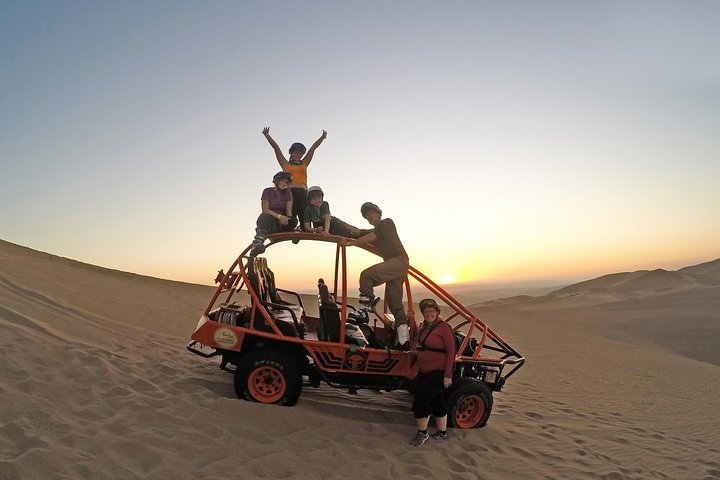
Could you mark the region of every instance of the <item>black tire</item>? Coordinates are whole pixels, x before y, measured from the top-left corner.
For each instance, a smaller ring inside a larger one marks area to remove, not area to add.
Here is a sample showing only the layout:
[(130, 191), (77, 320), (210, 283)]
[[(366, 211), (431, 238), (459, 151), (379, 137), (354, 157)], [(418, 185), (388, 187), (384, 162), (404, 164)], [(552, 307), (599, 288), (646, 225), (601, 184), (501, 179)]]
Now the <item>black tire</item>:
[(479, 380), (468, 377), (463, 377), (455, 379), (447, 398), (448, 408), (448, 422), (451, 427), (460, 428), (479, 428), (484, 426), (487, 422), (491, 413), (493, 402), (492, 393), (485, 383)]
[(298, 401), (302, 388), (302, 377), (298, 368), (292, 357), (282, 352), (272, 349), (265, 348), (249, 353), (238, 362), (234, 377), (234, 388), (238, 398), (263, 403), (272, 403), (287, 406), (292, 406)]

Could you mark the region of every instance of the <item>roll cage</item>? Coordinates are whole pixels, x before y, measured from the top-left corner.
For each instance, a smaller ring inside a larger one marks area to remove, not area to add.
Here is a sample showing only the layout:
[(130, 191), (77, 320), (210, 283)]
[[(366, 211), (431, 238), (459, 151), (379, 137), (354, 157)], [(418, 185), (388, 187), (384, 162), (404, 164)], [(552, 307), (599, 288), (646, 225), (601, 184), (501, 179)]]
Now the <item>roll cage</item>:
[[(337, 343), (306, 338), (303, 326), (304, 308), (300, 294), (274, 286), (274, 276), (267, 266), (266, 258), (248, 256), (251, 247), (247, 247), (234, 261), (226, 273), (221, 270), (214, 281), (219, 284), (211, 300), (205, 309), (188, 348), (191, 352), (207, 357), (241, 350), (246, 336), (261, 340), (287, 342), (307, 349), (314, 358), (316, 349), (325, 344), (337, 345)], [(417, 329), (411, 280), (416, 282), (443, 303), (443, 316), (456, 333), (455, 375), (464, 376), (466, 370), (485, 382), (491, 389), (498, 390), (525, 362), (524, 357), (476, 315), (431, 279), (411, 265), (404, 284), (413, 351), (417, 342)], [(280, 243), (325, 242), (335, 244), (334, 278), (328, 285), (340, 311), (340, 318), (347, 319), (352, 306), (348, 303), (347, 248), (344, 237), (294, 231), (269, 235), (267, 250)], [(225, 334), (235, 339), (234, 343), (217, 336), (219, 331), (228, 329), (219, 324), (210, 329), (203, 327), (208, 323), (218, 323), (211, 318), (219, 305), (230, 305), (235, 295), (244, 290), (251, 300), (247, 317), (253, 320)], [(272, 312), (287, 312), (292, 320), (296, 334), (281, 330), (285, 324), (277, 320)], [(278, 296), (277, 292), (292, 297), (299, 310)], [(341, 320), (339, 337), (342, 344), (346, 333), (346, 322)], [(212, 347), (215, 352), (205, 353), (196, 347), (197, 343)], [(401, 374), (413, 378), (416, 370), (409, 367)], [(358, 246), (371, 253), (379, 255), (372, 246)]]

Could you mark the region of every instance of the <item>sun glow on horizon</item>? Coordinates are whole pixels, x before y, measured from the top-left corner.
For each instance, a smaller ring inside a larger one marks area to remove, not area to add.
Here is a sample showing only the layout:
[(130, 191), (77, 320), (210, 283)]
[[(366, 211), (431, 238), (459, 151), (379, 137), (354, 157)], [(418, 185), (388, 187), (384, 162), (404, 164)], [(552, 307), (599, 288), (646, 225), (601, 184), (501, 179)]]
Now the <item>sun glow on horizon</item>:
[(449, 254), (439, 258), (436, 256), (431, 258), (421, 255), (421, 260), (416, 262), (411, 257), (410, 261), (411, 265), (439, 285), (446, 285), (471, 282), (475, 282), (488, 279), (487, 272), (477, 264), (467, 263), (463, 263), (465, 258), (463, 255), (457, 255)]
[(440, 285), (447, 285), (457, 283), (459, 282), (458, 275), (454, 273), (442, 273), (438, 274), (435, 281)]

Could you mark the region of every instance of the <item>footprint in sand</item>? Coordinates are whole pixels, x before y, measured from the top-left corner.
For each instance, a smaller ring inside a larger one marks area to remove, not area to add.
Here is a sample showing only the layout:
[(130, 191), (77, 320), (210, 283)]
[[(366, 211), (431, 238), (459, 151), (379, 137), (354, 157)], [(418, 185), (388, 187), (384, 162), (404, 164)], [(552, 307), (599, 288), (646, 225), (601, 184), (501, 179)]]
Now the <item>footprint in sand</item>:
[(130, 386), (136, 391), (145, 393), (146, 392), (158, 391), (157, 387), (153, 384), (141, 378), (136, 378)]
[(612, 472), (601, 476), (600, 478), (604, 480), (622, 480), (626, 477), (625, 476), (619, 472)]
[(107, 391), (108, 395), (112, 397), (125, 397), (129, 396), (132, 392), (127, 388), (123, 386), (117, 385), (112, 385)]
[(617, 443), (622, 444), (626, 444), (630, 443), (628, 439), (621, 437), (613, 437), (615, 438), (611, 438), (611, 440)]
[(530, 450), (518, 447), (510, 447), (509, 451), (515, 452), (517, 454), (521, 457), (524, 458), (529, 458), (533, 459), (537, 456), (530, 451)]

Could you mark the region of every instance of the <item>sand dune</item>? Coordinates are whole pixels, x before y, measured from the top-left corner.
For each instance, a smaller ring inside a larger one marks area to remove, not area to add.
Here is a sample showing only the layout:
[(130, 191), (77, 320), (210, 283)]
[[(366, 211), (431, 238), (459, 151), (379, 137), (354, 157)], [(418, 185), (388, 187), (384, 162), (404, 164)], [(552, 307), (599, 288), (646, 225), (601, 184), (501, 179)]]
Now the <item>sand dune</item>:
[[(255, 479), (344, 478), (363, 475), (371, 478), (536, 479), (626, 478), (705, 479), (720, 478), (720, 368), (717, 360), (720, 286), (695, 286), (667, 291), (661, 277), (646, 277), (642, 288), (619, 293), (646, 292), (618, 302), (569, 306), (557, 299), (478, 307), (484, 319), (528, 358), (528, 363), (495, 398), (495, 408), (486, 428), (451, 432), (450, 442), (414, 450), (406, 445), (414, 431), (409, 394), (361, 392), (356, 396), (326, 387), (305, 389), (297, 406), (288, 408), (255, 404), (235, 399), (230, 376), (214, 363), (189, 354), (184, 347), (212, 288), (161, 280), (96, 267), (0, 242), (0, 469), (0, 479)], [(682, 276), (712, 274), (713, 265), (694, 271), (678, 271)], [(630, 283), (644, 275), (628, 276)], [(666, 293), (647, 295), (653, 289)]]
[(593, 279), (566, 286), (543, 295), (534, 296), (528, 295), (521, 295), (504, 298), (499, 298), (479, 303), (475, 307), (511, 305), (528, 305), (559, 308), (596, 305), (677, 293), (708, 287), (720, 286), (720, 258), (713, 261), (681, 269), (677, 271), (668, 271), (661, 269), (609, 274)]

